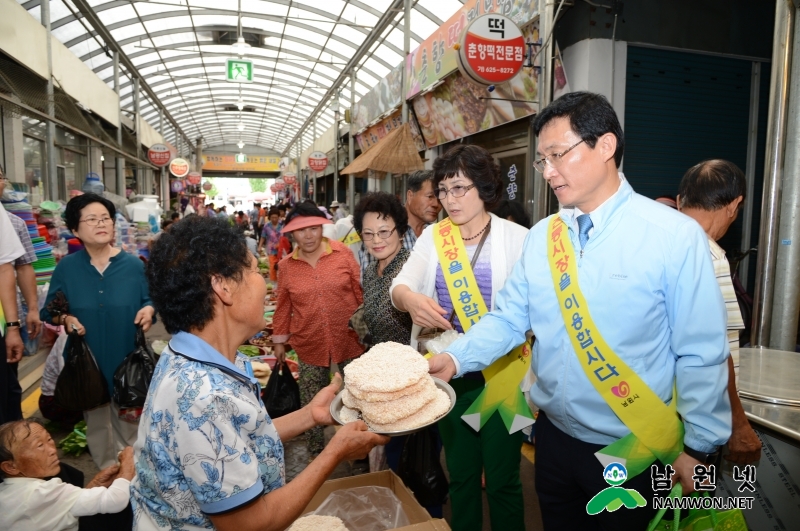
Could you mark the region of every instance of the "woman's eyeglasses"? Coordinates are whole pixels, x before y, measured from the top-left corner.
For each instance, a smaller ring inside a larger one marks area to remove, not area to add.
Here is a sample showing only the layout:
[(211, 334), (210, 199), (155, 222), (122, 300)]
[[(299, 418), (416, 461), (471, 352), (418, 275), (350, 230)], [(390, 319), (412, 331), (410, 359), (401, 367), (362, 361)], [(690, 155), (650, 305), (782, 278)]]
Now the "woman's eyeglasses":
[(437, 197), (440, 201), (444, 201), (449, 193), (455, 198), (459, 198), (464, 196), (469, 190), (475, 187), (473, 183), (472, 185), (466, 186), (457, 185), (450, 188), (449, 190), (445, 188), (438, 188), (436, 192)]
[(108, 217), (101, 218), (87, 218), (79, 221), (86, 223), (87, 226), (93, 227), (97, 226), (101, 223), (105, 225), (113, 224), (112, 218)]
[(374, 239), (375, 235), (379, 236), (382, 240), (386, 240), (396, 231), (396, 227), (388, 231), (387, 229), (381, 230), (376, 233), (370, 232), (362, 232), (361, 237), (363, 241), (370, 241)]

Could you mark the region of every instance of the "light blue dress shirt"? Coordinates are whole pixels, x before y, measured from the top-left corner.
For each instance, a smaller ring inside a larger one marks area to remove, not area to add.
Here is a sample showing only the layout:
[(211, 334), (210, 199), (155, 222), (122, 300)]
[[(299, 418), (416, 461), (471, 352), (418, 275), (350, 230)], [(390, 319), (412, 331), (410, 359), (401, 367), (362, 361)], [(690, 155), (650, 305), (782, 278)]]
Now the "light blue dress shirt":
[[(688, 217), (635, 193), (626, 180), (622, 179), (619, 191), (591, 214), (594, 229), (578, 260), (579, 282), (593, 319), (611, 348), (667, 403), (672, 401), (673, 381), (677, 382), (678, 410), (685, 423), (685, 445), (707, 453), (728, 440), (731, 432), (731, 408), (726, 390), (728, 379), (726, 360), (729, 354), (724, 303), (714, 275), (706, 237), (699, 225)], [(549, 270), (547, 254), (550, 250), (546, 219), (536, 224), (527, 236), (520, 261), (496, 297), (496, 307), (447, 350), (457, 359), (459, 375), (485, 368), (524, 340), (527, 329), (536, 335), (531, 363), (537, 379), (530, 392), (531, 399), (560, 430), (585, 442), (607, 445), (631, 433), (596, 391), (579, 364), (564, 325)], [(559, 214), (567, 225), (573, 248), (579, 249), (575, 209), (564, 209)]]

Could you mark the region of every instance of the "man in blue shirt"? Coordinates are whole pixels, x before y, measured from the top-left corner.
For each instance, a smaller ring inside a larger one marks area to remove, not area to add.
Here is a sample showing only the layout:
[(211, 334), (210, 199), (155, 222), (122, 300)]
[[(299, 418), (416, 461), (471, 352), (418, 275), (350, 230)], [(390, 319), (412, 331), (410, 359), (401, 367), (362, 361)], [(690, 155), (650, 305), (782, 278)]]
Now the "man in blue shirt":
[[(694, 490), (694, 466), (712, 462), (731, 432), (731, 407), (726, 393), (728, 352), (725, 307), (717, 285), (704, 232), (692, 219), (635, 193), (618, 169), (624, 150), (624, 136), (614, 110), (603, 96), (584, 92), (563, 95), (540, 113), (533, 127), (539, 139), (536, 166), (553, 190), (562, 207), (558, 215), (567, 226), (577, 261), (578, 281), (595, 324), (611, 349), (666, 403), (673, 401), (673, 382), (677, 389), (677, 407), (685, 426), (685, 449), (673, 463), (675, 481), (681, 481), (685, 495)], [(496, 298), (496, 307), (443, 353), (430, 359), (431, 373), (445, 380), (486, 367), (524, 341), (527, 329), (536, 335), (531, 365), (538, 379), (529, 393), (540, 411), (536, 426), (536, 487), (546, 529), (644, 529), (655, 512), (650, 501), (654, 495), (649, 471), (628, 480), (624, 487), (638, 490), (648, 501), (647, 507), (588, 515), (585, 507), (592, 497), (607, 486), (603, 478), (603, 466), (594, 453), (631, 433), (587, 378), (565, 327), (549, 268), (547, 220), (542, 220), (527, 234), (522, 257)]]

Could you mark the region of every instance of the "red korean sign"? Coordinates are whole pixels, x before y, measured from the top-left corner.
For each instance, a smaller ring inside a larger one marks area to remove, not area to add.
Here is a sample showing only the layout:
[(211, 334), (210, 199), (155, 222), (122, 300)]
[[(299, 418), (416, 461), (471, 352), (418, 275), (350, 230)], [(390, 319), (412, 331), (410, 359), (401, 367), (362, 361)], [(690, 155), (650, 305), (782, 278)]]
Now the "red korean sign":
[(296, 183), (296, 174), (292, 173), (285, 173), (282, 178), (284, 182), (288, 185), (290, 185)]
[(179, 158), (175, 158), (169, 165), (169, 171), (176, 177), (181, 178), (186, 176), (189, 172), (189, 163), (185, 159)]
[(276, 188), (277, 191), (281, 191), (285, 189), (285, 185), (286, 186), (284, 181), (278, 178), (273, 186)]
[(499, 84), (510, 80), (520, 72), (524, 63), (526, 47), (522, 32), (510, 18), (497, 14), (489, 14), (477, 18), (470, 23), (462, 39), (458, 53), (458, 68), (466, 78), (478, 84), (487, 85)]
[(210, 191), (213, 187), (212, 183), (209, 181), (207, 181), (203, 183), (202, 187), (204, 191)]
[(186, 179), (188, 183), (192, 185), (196, 185), (200, 184), (202, 179), (202, 175), (198, 172), (189, 172)]
[(308, 159), (309, 167), (312, 171), (317, 172), (323, 171), (327, 168), (328, 164), (328, 158), (326, 154), (319, 151), (315, 151), (310, 154)]
[(166, 166), (170, 161), (172, 155), (168, 146), (164, 144), (153, 144), (148, 150), (147, 155), (150, 162), (155, 165), (161, 167)]

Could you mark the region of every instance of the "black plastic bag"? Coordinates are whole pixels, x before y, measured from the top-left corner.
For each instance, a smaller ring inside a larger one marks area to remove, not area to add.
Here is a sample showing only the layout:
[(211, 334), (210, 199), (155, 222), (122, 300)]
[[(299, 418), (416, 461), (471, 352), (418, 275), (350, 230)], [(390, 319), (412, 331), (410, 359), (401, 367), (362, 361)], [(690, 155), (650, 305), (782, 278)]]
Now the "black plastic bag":
[(147, 343), (143, 329), (141, 326), (137, 327), (136, 348), (128, 354), (115, 371), (113, 381), (113, 400), (121, 408), (143, 407), (154, 371), (156, 363), (156, 358), (154, 352)]
[(65, 409), (75, 411), (83, 411), (90, 410), (110, 402), (107, 382), (84, 338), (74, 331), (69, 334), (65, 350), (66, 354), (64, 367), (57, 379), (54, 395), (54, 399), (57, 405)]
[(405, 484), (414, 494), (420, 505), (427, 507), (441, 505), (446, 501), (449, 490), (449, 485), (440, 461), (439, 449), (436, 431), (430, 426), (421, 431), (408, 435), (404, 445), (398, 467), (398, 474)]
[(274, 419), (293, 412), (300, 409), (300, 392), (299, 387), (288, 367), (284, 364), (275, 367), (268, 381), (264, 391), (264, 402), (270, 417)]

